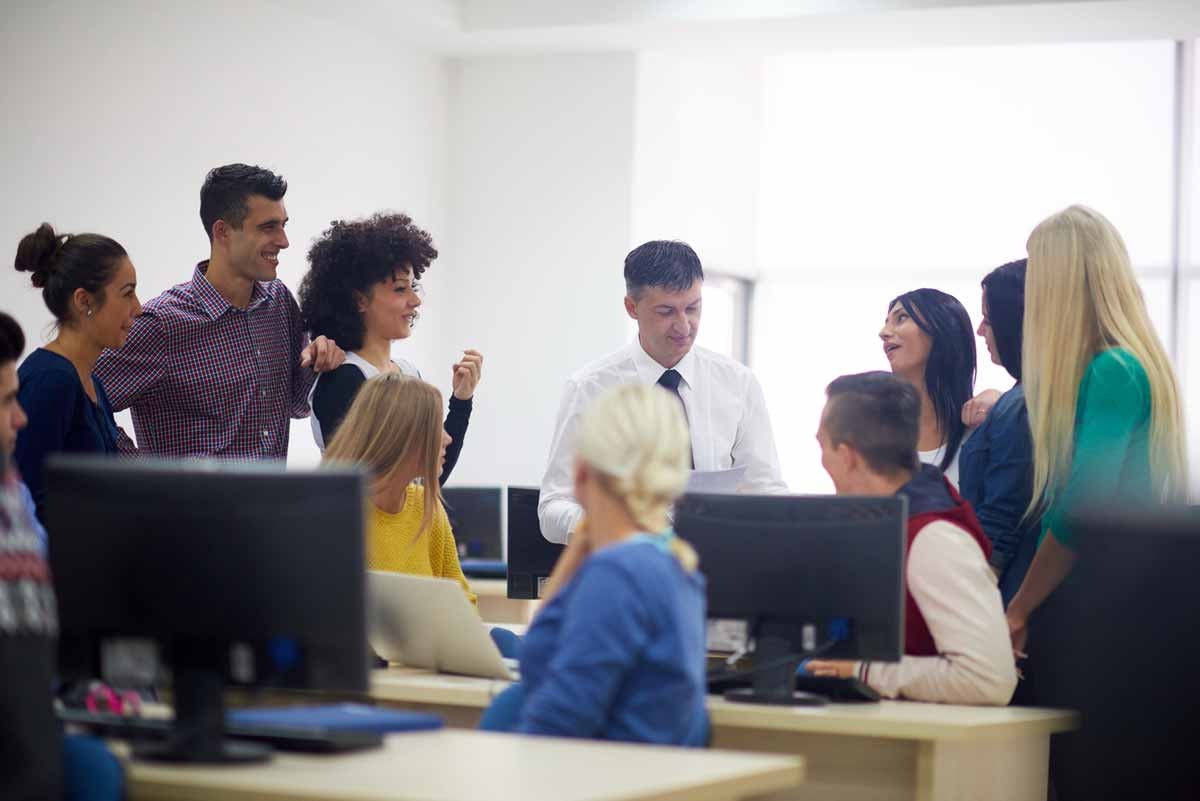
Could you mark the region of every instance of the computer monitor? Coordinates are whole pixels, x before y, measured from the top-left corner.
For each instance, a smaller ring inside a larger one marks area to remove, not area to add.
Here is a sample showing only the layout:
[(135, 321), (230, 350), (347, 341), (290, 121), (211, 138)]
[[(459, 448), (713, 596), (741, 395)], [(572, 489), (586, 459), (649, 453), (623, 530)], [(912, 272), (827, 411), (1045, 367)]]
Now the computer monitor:
[[(1073, 572), (1030, 618), (1030, 678), (1040, 695), (1081, 713), (1081, 729), (1053, 737), (1050, 753), (1079, 797), (1096, 800), (1142, 798), (1169, 801), (1200, 799), (1200, 773), (1195, 766), (1195, 744), (1200, 738), (1200, 721), (1196, 700), (1200, 693), (1200, 597), (1196, 574), (1200, 559), (1200, 507), (1132, 511), (1128, 509), (1090, 509), (1073, 522), (1078, 548)], [(1047, 634), (1038, 637), (1037, 626), (1048, 627)]]
[(504, 558), (502, 505), (504, 500), (502, 487), (443, 487), (442, 492), (446, 510), (457, 544), (460, 559), (499, 560)]
[(696, 549), (706, 581), (709, 619), (746, 621), (754, 644), (755, 670), (753, 700), (783, 704), (793, 697), (795, 668), (804, 657), (898, 661), (903, 652), (904, 554), (907, 501), (904, 497), (685, 495), (676, 503), (674, 530)]
[(156, 663), (169, 670), (176, 718), (172, 738), (139, 756), (177, 761), (241, 761), (267, 758), (262, 746), (222, 740), (225, 686), (275, 686), (357, 692), (368, 689), (364, 539), (364, 479), (357, 471), (339, 469), (285, 473), (282, 465), (55, 457), (49, 463), (47, 519), (51, 561), (60, 618), (60, 671), (65, 678), (113, 675), (113, 658), (140, 654), (138, 672)]
[(507, 526), (508, 556), (507, 597), (514, 599), (537, 599), (541, 597), (543, 586), (564, 548), (561, 544), (551, 543), (542, 535), (538, 513), (539, 488), (508, 487)]

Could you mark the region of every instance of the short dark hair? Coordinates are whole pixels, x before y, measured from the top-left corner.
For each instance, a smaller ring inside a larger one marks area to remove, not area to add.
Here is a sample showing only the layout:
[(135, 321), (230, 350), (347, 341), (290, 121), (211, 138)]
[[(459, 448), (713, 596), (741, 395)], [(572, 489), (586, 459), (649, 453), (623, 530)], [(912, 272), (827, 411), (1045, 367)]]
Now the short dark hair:
[(655, 240), (639, 246), (627, 255), (624, 264), (624, 276), (627, 292), (634, 296), (646, 287), (658, 287), (673, 292), (687, 291), (697, 280), (703, 281), (704, 277), (700, 260), (694, 250), (686, 243), (679, 241)]
[(200, 192), (200, 216), (206, 233), (211, 243), (213, 226), (219, 220), (223, 220), (233, 228), (240, 230), (248, 213), (247, 199), (255, 195), (262, 196), (274, 201), (282, 200), (287, 190), (286, 180), (271, 171), (257, 166), (235, 163), (214, 168), (208, 172)]
[(974, 327), (964, 306), (954, 296), (936, 289), (922, 288), (902, 294), (888, 304), (889, 312), (899, 302), (913, 321), (932, 340), (924, 375), (925, 387), (932, 403), (940, 431), (947, 438), (939, 469), (945, 471), (954, 460), (966, 433), (966, 427), (961, 418), (962, 407), (973, 395), (977, 364)]
[(16, 320), (6, 313), (0, 311), (0, 365), (17, 361), (25, 348), (25, 338), (22, 330)]
[(1021, 259), (1003, 265), (990, 272), (981, 282), (987, 300), (989, 324), (992, 330), (1001, 363), (1017, 382), (1021, 380), (1024, 306), (1027, 259)]
[(118, 262), (127, 256), (125, 249), (117, 242), (109, 237), (91, 233), (75, 234), (58, 234), (49, 223), (43, 223), (33, 232), (22, 238), (18, 246), (15, 262), (16, 270), (32, 273), (31, 280), (34, 287), (41, 288), (44, 301), (59, 325), (69, 323), (73, 318), (71, 300), (75, 290), (81, 288), (95, 296), (99, 304), (105, 303), (104, 289), (115, 273)]
[(834, 445), (847, 444), (859, 453), (873, 470), (884, 475), (891, 475), (901, 471), (915, 471), (919, 466), (917, 453), (920, 419), (920, 398), (915, 388), (906, 381), (888, 372), (875, 371), (842, 376), (827, 385), (826, 393), (829, 401), (821, 426)]
[(399, 270), (411, 265), (414, 280), (419, 279), (438, 255), (429, 234), (415, 225), (409, 215), (397, 213), (378, 213), (363, 220), (333, 221), (314, 243), (308, 254), (310, 269), (301, 282), (299, 297), (302, 317), (306, 328), (313, 337), (327, 336), (347, 351), (361, 349), (365, 332), (363, 316), (358, 307), (358, 295), (368, 295), (375, 284), (390, 278)]

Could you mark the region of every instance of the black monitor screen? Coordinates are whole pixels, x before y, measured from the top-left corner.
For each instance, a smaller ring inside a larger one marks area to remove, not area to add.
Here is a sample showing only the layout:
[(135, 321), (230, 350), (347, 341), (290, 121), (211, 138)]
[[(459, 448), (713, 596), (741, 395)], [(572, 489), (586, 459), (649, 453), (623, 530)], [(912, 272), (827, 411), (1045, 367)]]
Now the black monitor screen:
[(65, 675), (98, 675), (101, 649), (112, 639), (143, 639), (160, 647), (162, 662), (175, 668), (205, 651), (231, 655), (221, 666), (226, 681), (246, 685), (269, 684), (319, 689), (366, 691), (368, 656), (365, 628), (364, 492), (361, 474), (343, 469), (285, 473), (281, 465), (156, 461), (58, 457), (48, 469), (48, 523), (50, 554), (60, 616), (60, 667)]
[(498, 487), (447, 487), (442, 489), (446, 511), (450, 521), (461, 559), (479, 559), (498, 560), (503, 557), (502, 508), (502, 489)]
[(807, 651), (820, 644), (836, 641), (825, 654), (831, 658), (898, 661), (903, 650), (904, 546), (907, 503), (903, 497), (869, 498), (821, 496), (686, 495), (676, 504), (675, 531), (697, 550), (708, 587), (708, 614), (711, 619), (747, 620), (753, 630), (769, 626), (811, 633), (794, 648)]

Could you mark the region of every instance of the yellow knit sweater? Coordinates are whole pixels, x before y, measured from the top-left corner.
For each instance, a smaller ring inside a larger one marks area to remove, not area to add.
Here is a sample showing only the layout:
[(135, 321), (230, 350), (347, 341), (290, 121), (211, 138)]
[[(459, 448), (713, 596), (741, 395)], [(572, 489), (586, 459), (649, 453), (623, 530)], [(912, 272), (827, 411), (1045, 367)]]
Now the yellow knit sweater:
[(392, 514), (373, 506), (367, 548), (367, 569), (453, 579), (459, 582), (471, 603), (477, 605), (476, 595), (471, 592), (459, 562), (456, 543), (445, 510), (439, 506), (433, 516), (431, 528), (417, 539), (424, 512), (424, 492), (422, 486), (410, 485), (407, 489), (406, 500), (400, 512)]

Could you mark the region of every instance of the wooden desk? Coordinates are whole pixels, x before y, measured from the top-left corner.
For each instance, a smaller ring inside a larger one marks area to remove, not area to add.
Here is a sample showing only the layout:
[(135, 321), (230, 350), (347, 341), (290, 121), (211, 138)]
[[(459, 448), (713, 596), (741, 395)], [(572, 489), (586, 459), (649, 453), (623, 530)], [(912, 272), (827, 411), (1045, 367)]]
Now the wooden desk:
[[(785, 796), (792, 799), (865, 799), (887, 801), (894, 799), (999, 801), (1046, 798), (1049, 736), (1076, 727), (1076, 716), (1070, 712), (1043, 709), (969, 707), (890, 701), (877, 704), (837, 704), (816, 708), (785, 708), (734, 704), (712, 696), (708, 705), (713, 727), (713, 745), (718, 748), (804, 756), (807, 768), (805, 785)], [(406, 668), (373, 671), (370, 694), (379, 704), (440, 713), (451, 726), (474, 727), (491, 698), (505, 688), (508, 682), (437, 674)]]
[[(801, 759), (722, 752), (519, 736), (447, 729), (389, 736), (381, 749), (342, 755), (278, 754), (269, 764), (225, 767), (168, 766), (125, 760), (129, 801), (192, 801), (215, 798), (229, 801), (308, 801), (336, 799), (346, 801), (633, 801), (657, 799), (723, 801), (767, 794), (797, 786), (804, 778)], [(128, 751), (117, 744), (113, 750), (123, 757)]]
[(471, 589), (478, 597), (478, 610), (483, 620), (496, 623), (528, 624), (538, 604), (538, 600), (511, 599), (507, 598), (507, 581), (503, 579), (467, 579)]

